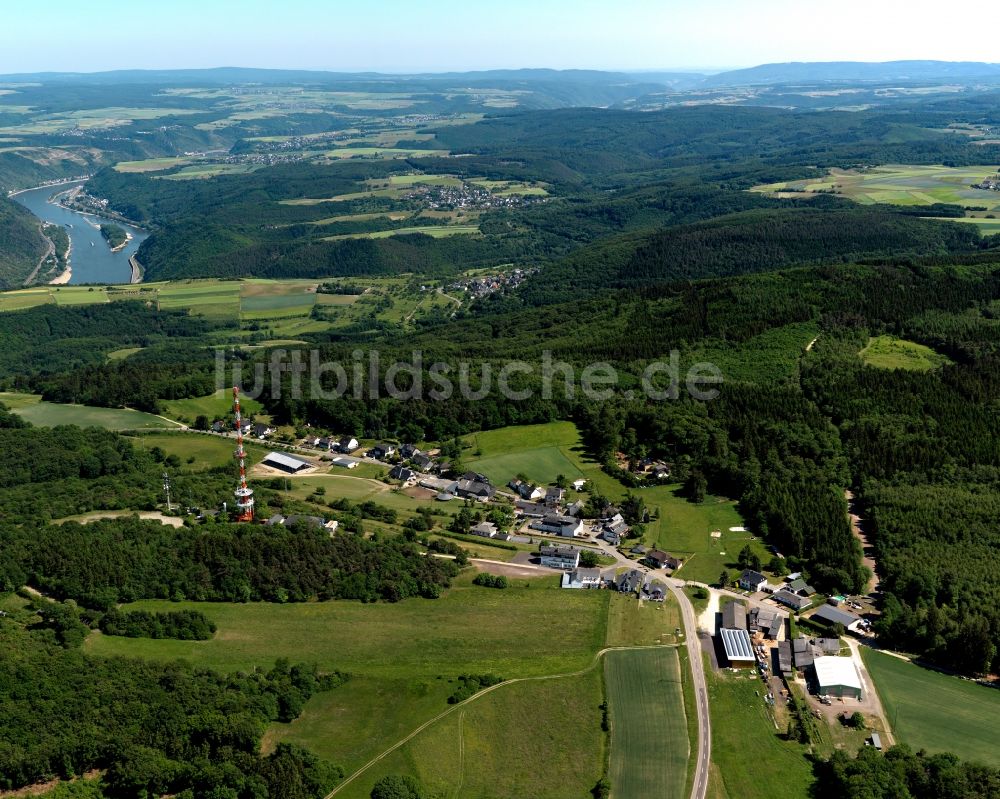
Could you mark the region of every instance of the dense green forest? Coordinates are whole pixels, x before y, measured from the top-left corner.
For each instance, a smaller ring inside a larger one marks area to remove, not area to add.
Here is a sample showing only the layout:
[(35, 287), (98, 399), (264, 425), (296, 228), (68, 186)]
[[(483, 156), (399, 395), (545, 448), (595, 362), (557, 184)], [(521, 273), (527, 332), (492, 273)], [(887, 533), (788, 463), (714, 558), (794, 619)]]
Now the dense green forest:
[(0, 195), (0, 291), (18, 287), (32, 274), (46, 250), (46, 245), (39, 231), (38, 222), (32, 214), (12, 200)]
[(54, 778), (68, 779), (96, 769), (105, 770), (101, 782), (104, 796), (124, 799), (140, 796), (171, 794), (188, 799), (199, 796), (316, 798), (333, 785), (343, 772), (300, 748), (283, 744), (265, 758), (259, 751), (265, 726), (272, 721), (291, 721), (314, 692), (333, 689), (345, 680), (345, 674), (318, 674), (314, 668), (280, 662), (269, 672), (223, 675), (181, 663), (157, 664), (135, 660), (94, 658), (81, 654), (64, 633), (74, 625), (75, 608), (59, 605), (38, 617), (25, 616), (27, 628), (9, 619), (0, 619), (0, 721), (5, 733), (0, 748), (0, 788), (11, 789)]
[(100, 232), (110, 248), (115, 249), (124, 244), (127, 240), (128, 235), (126, 230), (119, 225), (110, 223), (105, 223), (100, 225)]
[(844, 796), (853, 799), (993, 799), (1000, 796), (1000, 770), (964, 762), (949, 754), (928, 755), (922, 752), (914, 753), (906, 746), (894, 746), (884, 754), (870, 747), (862, 748), (855, 758), (843, 751), (835, 752), (829, 760), (818, 760), (814, 767), (817, 779), (811, 795), (816, 799), (839, 799)]

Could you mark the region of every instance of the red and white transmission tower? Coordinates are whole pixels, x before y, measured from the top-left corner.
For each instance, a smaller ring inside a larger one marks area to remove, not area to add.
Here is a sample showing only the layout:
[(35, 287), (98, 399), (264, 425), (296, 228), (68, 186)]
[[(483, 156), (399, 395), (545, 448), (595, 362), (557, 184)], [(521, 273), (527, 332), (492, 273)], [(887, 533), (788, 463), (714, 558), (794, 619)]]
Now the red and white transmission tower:
[(233, 408), (237, 442), (234, 458), (239, 462), (239, 481), (234, 493), (236, 504), (235, 520), (241, 522), (252, 522), (254, 518), (254, 505), (253, 490), (248, 487), (246, 478), (245, 453), (243, 439), (243, 426), (239, 398), (239, 387), (233, 387)]

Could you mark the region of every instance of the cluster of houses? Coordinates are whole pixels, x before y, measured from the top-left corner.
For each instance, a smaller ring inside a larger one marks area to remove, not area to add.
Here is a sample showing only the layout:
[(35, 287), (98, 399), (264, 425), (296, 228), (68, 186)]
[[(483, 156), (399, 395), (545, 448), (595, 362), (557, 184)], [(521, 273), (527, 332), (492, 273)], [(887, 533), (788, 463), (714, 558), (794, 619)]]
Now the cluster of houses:
[(539, 559), (542, 565), (563, 570), (561, 587), (567, 589), (607, 589), (630, 595), (637, 594), (646, 601), (661, 602), (665, 600), (667, 587), (664, 583), (634, 568), (616, 575), (616, 569), (584, 568), (579, 567), (579, 549), (558, 545), (542, 545), (539, 550)]
[[(261, 440), (265, 440), (276, 432), (276, 428), (266, 423), (243, 420), (241, 426), (240, 431), (244, 437), (251, 437)], [(211, 426), (212, 433), (223, 434), (230, 432), (229, 422), (224, 420), (215, 420)]]
[(311, 436), (302, 441), (302, 445), (306, 447), (315, 448), (321, 451), (349, 455), (355, 452), (360, 446), (358, 439), (350, 435), (346, 435), (339, 438), (327, 437), (326, 436), (320, 437)]
[[(771, 593), (774, 600), (797, 613), (801, 613), (813, 607), (819, 599), (816, 590), (804, 580), (798, 572), (787, 576), (783, 584), (779, 586), (770, 585), (765, 576), (756, 571), (748, 569), (742, 572), (738, 579), (738, 583), (741, 588), (752, 593), (763, 592)], [(846, 631), (859, 632), (865, 630), (870, 626), (867, 620), (847, 609), (847, 602), (841, 597), (832, 596), (826, 599), (825, 603), (807, 617), (815, 623), (832, 627), (840, 623)]]
[(448, 290), (465, 291), (474, 299), (482, 298), (507, 288), (515, 288), (521, 285), (528, 276), (538, 270), (525, 270), (517, 268), (507, 272), (501, 272), (496, 274), (479, 276), (453, 282), (448, 286)]

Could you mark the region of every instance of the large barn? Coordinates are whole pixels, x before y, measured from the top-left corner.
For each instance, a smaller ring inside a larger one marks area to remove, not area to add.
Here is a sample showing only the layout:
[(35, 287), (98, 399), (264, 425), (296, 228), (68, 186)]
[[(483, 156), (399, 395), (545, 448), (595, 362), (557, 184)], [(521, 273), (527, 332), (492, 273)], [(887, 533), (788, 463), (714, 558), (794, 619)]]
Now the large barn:
[(309, 469), (314, 468), (313, 464), (302, 459), (276, 452), (270, 452), (262, 461), (263, 465), (291, 474), (295, 474)]
[(852, 658), (831, 656), (816, 657), (813, 663), (815, 673), (818, 694), (822, 696), (852, 697), (861, 701), (864, 697), (864, 688), (858, 671)]
[(747, 630), (739, 629), (734, 630), (722, 628), (720, 633), (726, 657), (731, 667), (736, 668), (752, 668), (756, 663), (756, 659)]

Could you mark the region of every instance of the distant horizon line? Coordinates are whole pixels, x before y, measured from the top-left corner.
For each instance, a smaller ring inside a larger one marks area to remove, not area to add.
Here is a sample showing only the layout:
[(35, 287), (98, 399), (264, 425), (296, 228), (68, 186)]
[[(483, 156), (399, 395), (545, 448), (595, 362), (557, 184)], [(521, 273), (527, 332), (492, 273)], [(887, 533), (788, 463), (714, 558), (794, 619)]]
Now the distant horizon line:
[(351, 75), (384, 75), (389, 76), (436, 75), (531, 71), (613, 73), (636, 75), (666, 73), (701, 75), (713, 75), (768, 66), (807, 65), (878, 65), (932, 63), (953, 65), (976, 64), (1000, 67), (1000, 61), (927, 59), (892, 59), (881, 61), (849, 60), (779, 61), (727, 66), (677, 66), (626, 68), (571, 66), (560, 67), (548, 66), (506, 66), (436, 69), (351, 68), (278, 66), (252, 66), (228, 64), (209, 66), (131, 67), (118, 67), (92, 70), (56, 69), (25, 71), (0, 71), (0, 76), (99, 75), (111, 73), (160, 72), (205, 72), (229, 70), (299, 72)]

